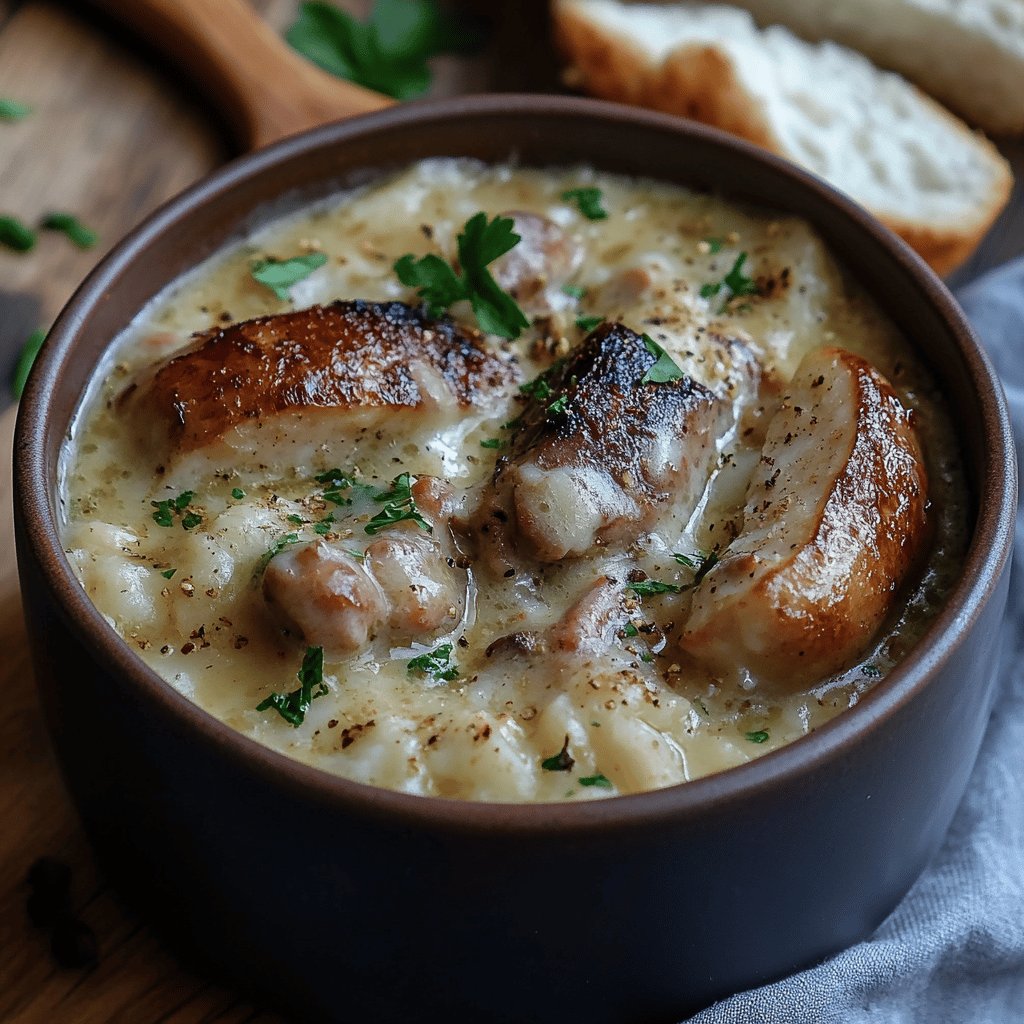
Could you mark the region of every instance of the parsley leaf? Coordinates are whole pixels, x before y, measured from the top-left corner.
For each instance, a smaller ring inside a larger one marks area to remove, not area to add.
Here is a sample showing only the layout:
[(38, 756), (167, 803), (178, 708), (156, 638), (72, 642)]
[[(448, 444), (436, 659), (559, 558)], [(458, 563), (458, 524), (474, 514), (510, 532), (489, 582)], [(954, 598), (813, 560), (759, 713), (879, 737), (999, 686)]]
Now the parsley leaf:
[(743, 266), (747, 258), (747, 252), (740, 252), (732, 267), (721, 282), (708, 283), (703, 285), (700, 290), (700, 296), (704, 298), (710, 298), (721, 295), (723, 303), (730, 301), (733, 297), (760, 294), (760, 290), (756, 282), (744, 274)]
[(719, 561), (719, 557), (716, 551), (689, 555), (674, 552), (673, 556), (678, 563), (694, 570), (695, 574), (692, 586), (696, 587)]
[(300, 539), (297, 533), (289, 533), (277, 539), (273, 544), (269, 550), (262, 555), (257, 563), (254, 573), (257, 576), (262, 573), (273, 558), (288, 546), (298, 543)]
[(568, 404), (568, 396), (563, 394), (553, 402), (549, 404), (546, 411), (549, 416), (559, 415), (566, 412)]
[(437, 53), (471, 51), (480, 43), (480, 34), (463, 18), (448, 17), (441, 12), (435, 0), (375, 0), (369, 21), (361, 22), (328, 2), (305, 2), (300, 5), (298, 20), (285, 32), (285, 38), (293, 48), (330, 73), (399, 99), (413, 98), (426, 92), (432, 79), (426, 60)]
[(519, 386), (520, 392), (528, 397), (541, 401), (548, 399), (553, 393), (551, 388), (546, 379), (549, 371), (545, 371), (533, 380)]
[(314, 480), (319, 483), (328, 485), (322, 496), (325, 500), (339, 506), (352, 505), (352, 498), (344, 496), (341, 491), (358, 488), (365, 490), (372, 490), (368, 486), (357, 482), (353, 477), (344, 473), (339, 469), (333, 468), (315, 476)]
[(11, 216), (0, 216), (0, 244), (19, 252), (26, 252), (32, 249), (36, 243), (36, 233), (16, 218)]
[(624, 638), (632, 638), (638, 636), (639, 631), (633, 622), (627, 622), (620, 632), (620, 636)]
[(768, 732), (764, 730), (757, 730), (759, 731), (745, 732), (745, 738), (749, 741), (757, 744), (761, 744), (765, 742), (770, 738)]
[(176, 568), (171, 568), (160, 573), (162, 577), (168, 580), (172, 579), (175, 574), (176, 574), (177, 570)]
[(580, 785), (587, 787), (612, 788), (612, 784), (610, 780), (602, 774), (598, 773), (591, 776), (583, 777), (578, 780)]
[(575, 761), (568, 752), (569, 740), (568, 735), (565, 735), (563, 746), (558, 753), (550, 757), (544, 758), (541, 762), (542, 769), (548, 771), (571, 771), (575, 763)]
[(480, 447), (487, 449), (499, 449), (505, 446), (505, 442), (498, 438), (480, 439)]
[(234, 487), (231, 492), (231, 497), (236, 500), (241, 500), (245, 498), (245, 491), (238, 487)]
[(327, 262), (327, 255), (321, 252), (313, 252), (283, 260), (270, 259), (253, 261), (250, 266), (250, 273), (253, 279), (271, 290), (280, 301), (287, 301), (291, 300), (290, 288), (305, 278)]
[(11, 378), (11, 391), (13, 396), (16, 400), (21, 398), (30, 371), (47, 336), (47, 331), (43, 329), (38, 329), (31, 334), (21, 350)]
[(305, 715), (314, 699), (326, 695), (329, 691), (327, 686), (323, 681), (323, 648), (319, 646), (308, 646), (297, 675), (300, 684), (298, 688), (286, 694), (274, 692), (256, 706), (256, 711), (276, 710), (280, 716), (296, 728), (303, 723)]
[(432, 526), (421, 516), (410, 489), (414, 480), (407, 471), (393, 479), (390, 491), (374, 494), (374, 500), (385, 502), (383, 510), (371, 518), (364, 528), (366, 533), (372, 535), (389, 526), (405, 521), (411, 521), (428, 533), (432, 533)]
[(87, 249), (93, 247), (99, 240), (97, 233), (86, 227), (73, 214), (62, 212), (52, 212), (44, 217), (40, 223), (40, 228), (63, 232), (78, 248)]
[(567, 284), (562, 286), (561, 291), (568, 296), (580, 300), (586, 296), (587, 290), (586, 286)]
[(516, 246), (522, 237), (515, 233), (513, 218), (496, 216), (489, 222), (485, 213), (479, 212), (466, 222), (457, 240), (459, 272), (439, 256), (432, 254), (417, 259), (411, 254), (403, 255), (394, 265), (394, 271), (402, 283), (416, 289), (430, 316), (438, 316), (459, 300), (469, 300), (480, 327), (484, 332), (511, 339), (516, 339), (529, 322), (514, 299), (500, 287), (487, 269), (488, 265)]
[(725, 239), (718, 237), (710, 237), (703, 240), (708, 248), (708, 253), (713, 255), (719, 253), (722, 249), (724, 245)]
[(641, 336), (647, 352), (656, 357), (656, 362), (645, 372), (640, 381), (641, 384), (670, 382), (683, 378), (683, 372), (662, 347), (645, 333)]
[(444, 644), (428, 652), (410, 659), (407, 665), (407, 671), (412, 674), (428, 675), (436, 681), (451, 681), (458, 678), (460, 671), (456, 663), (449, 663), (453, 648), (451, 644)]
[(31, 112), (31, 107), (18, 101), (6, 98), (0, 98), (0, 120), (11, 121), (18, 121), (28, 116)]
[(330, 532), (333, 524), (335, 523), (335, 517), (333, 512), (329, 512), (325, 517), (313, 524), (313, 529), (316, 534), (320, 536), (324, 536)]
[(625, 588), (641, 596), (646, 596), (667, 593), (681, 593), (684, 589), (683, 587), (673, 584), (651, 579), (628, 583)]
[(601, 316), (581, 316), (576, 318), (575, 325), (586, 333), (589, 333), (602, 323), (604, 322), (605, 318)]
[(149, 502), (155, 508), (151, 518), (160, 526), (168, 528), (173, 526), (174, 518), (178, 518), (183, 529), (190, 530), (202, 523), (202, 516), (189, 508), (195, 495), (193, 491), (187, 490), (182, 492), (175, 498)]
[(561, 198), (565, 201), (575, 203), (580, 213), (589, 220), (599, 220), (607, 218), (608, 214), (601, 205), (602, 193), (600, 189), (595, 187), (580, 187), (563, 192)]

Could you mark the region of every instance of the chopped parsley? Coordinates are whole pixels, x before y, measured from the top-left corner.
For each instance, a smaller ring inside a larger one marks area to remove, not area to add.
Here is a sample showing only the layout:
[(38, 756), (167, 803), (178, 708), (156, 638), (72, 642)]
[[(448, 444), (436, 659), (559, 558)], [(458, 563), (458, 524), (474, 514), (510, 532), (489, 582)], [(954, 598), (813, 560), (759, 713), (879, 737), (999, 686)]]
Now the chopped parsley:
[(353, 503), (352, 498), (340, 493), (345, 490), (360, 488), (364, 491), (372, 491), (372, 488), (367, 485), (357, 482), (354, 477), (344, 473), (339, 469), (333, 468), (315, 476), (314, 480), (319, 483), (326, 484), (326, 488), (322, 495), (323, 499), (339, 506), (347, 506)]
[(632, 638), (639, 635), (639, 631), (633, 622), (627, 622), (626, 624), (620, 632), (620, 635), (625, 638)]
[(568, 752), (569, 740), (568, 735), (565, 735), (563, 746), (557, 754), (543, 759), (541, 762), (542, 769), (548, 771), (571, 771), (575, 763), (575, 761)]
[(63, 232), (77, 247), (87, 249), (96, 245), (99, 239), (96, 232), (83, 225), (79, 219), (72, 214), (64, 212), (51, 212), (41, 220), (40, 227), (44, 229)]
[(681, 593), (684, 589), (683, 587), (673, 584), (657, 580), (650, 579), (641, 581), (628, 583), (625, 588), (641, 596), (645, 596), (669, 593)]
[(745, 738), (752, 743), (761, 744), (765, 742), (770, 738), (768, 732), (764, 730), (745, 732)]
[(328, 687), (323, 681), (323, 648), (319, 646), (308, 646), (297, 675), (300, 684), (298, 688), (286, 694), (274, 692), (256, 706), (256, 711), (276, 710), (282, 718), (296, 728), (303, 723), (305, 714), (309, 709), (313, 700), (328, 693)]
[(581, 777), (578, 781), (581, 786), (589, 787), (612, 788), (612, 783), (607, 777), (600, 773), (591, 776)]
[(289, 533), (277, 539), (273, 544), (269, 550), (262, 555), (257, 564), (254, 575), (258, 575), (264, 571), (271, 560), (283, 550), (290, 545), (298, 543), (300, 539), (297, 533)]
[(32, 249), (36, 243), (36, 234), (32, 229), (13, 216), (0, 216), (0, 244), (19, 252), (26, 252)]
[(449, 663), (453, 648), (451, 644), (444, 644), (428, 652), (410, 659), (407, 665), (407, 671), (411, 674), (430, 676), (434, 681), (451, 681), (459, 677), (459, 669), (456, 663)]
[(234, 487), (231, 492), (231, 497), (236, 500), (241, 500), (245, 498), (245, 491), (238, 487)]
[(169, 528), (173, 526), (174, 518), (178, 518), (183, 529), (190, 530), (201, 524), (203, 518), (189, 507), (196, 494), (192, 491), (188, 490), (181, 493), (177, 497), (160, 501), (149, 502), (154, 508), (152, 515), (153, 520), (161, 527)]
[(31, 107), (25, 104), (9, 98), (0, 98), (0, 120), (9, 121), (18, 121), (23, 119), (31, 113)]
[(585, 286), (567, 284), (562, 286), (561, 291), (568, 296), (578, 300), (584, 299), (588, 291)]
[(712, 298), (718, 296), (722, 298), (723, 302), (727, 302), (734, 297), (748, 295), (757, 295), (761, 292), (756, 282), (743, 273), (743, 266), (747, 258), (747, 252), (740, 252), (731, 268), (721, 282), (706, 283), (702, 286), (699, 293), (702, 298)]
[(710, 237), (703, 240), (706, 245), (707, 245), (709, 254), (718, 254), (722, 249), (724, 245), (725, 239), (720, 237)]
[(13, 396), (16, 400), (21, 398), (30, 371), (46, 338), (48, 332), (43, 329), (38, 329), (31, 334), (23, 346), (15, 366), (11, 380), (11, 391)]
[(250, 274), (255, 281), (271, 290), (280, 301), (290, 301), (291, 297), (290, 289), (327, 262), (327, 255), (321, 252), (313, 252), (283, 260), (271, 258), (264, 260), (255, 260), (250, 265)]
[(602, 191), (596, 187), (581, 187), (564, 191), (561, 197), (564, 201), (575, 203), (580, 213), (589, 220), (599, 220), (607, 218), (608, 213), (602, 206)]
[(401, 100), (422, 95), (430, 86), (432, 76), (426, 61), (435, 54), (470, 51), (479, 45), (480, 35), (472, 21), (443, 14), (435, 0), (375, 0), (369, 19), (364, 23), (327, 2), (305, 2), (300, 5), (298, 20), (285, 32), (285, 38), (292, 47), (329, 73)]
[(545, 371), (535, 379), (519, 386), (520, 392), (528, 397), (539, 401), (543, 401), (549, 398), (554, 393), (547, 381), (547, 375), (549, 371)]
[(304, 525), (307, 521), (301, 517), (295, 514), (290, 514), (286, 517), (288, 522), (294, 525)]
[(429, 254), (417, 260), (412, 254), (403, 255), (394, 265), (394, 271), (403, 284), (417, 289), (417, 295), (424, 301), (429, 316), (439, 316), (457, 301), (468, 300), (483, 332), (514, 340), (529, 323), (516, 301), (496, 283), (487, 266), (517, 245), (522, 237), (515, 233), (513, 218), (496, 216), (489, 222), (485, 213), (479, 212), (469, 219), (457, 239), (458, 271), (439, 255)]
[(568, 396), (564, 394), (548, 405), (546, 412), (551, 416), (558, 415), (565, 413), (568, 405)]
[(335, 521), (335, 517), (333, 512), (329, 512), (325, 517), (313, 524), (313, 530), (318, 535), (323, 536), (329, 533)]
[(389, 526), (405, 521), (411, 521), (428, 533), (432, 533), (432, 528), (422, 516), (417, 508), (411, 489), (414, 479), (406, 472), (394, 478), (389, 491), (373, 494), (374, 500), (385, 503), (382, 511), (373, 516), (364, 528), (366, 533), (372, 535)]
[(499, 438), (488, 438), (486, 439), (481, 439), (479, 443), (482, 448), (489, 449), (499, 449), (505, 446), (505, 442)]
[(588, 334), (602, 323), (603, 323), (605, 318), (601, 316), (581, 316), (576, 318), (576, 326)]
[(673, 556), (678, 563), (694, 570), (695, 574), (692, 586), (696, 587), (718, 562), (720, 558), (715, 550), (710, 552), (688, 555), (674, 552)]
[(177, 570), (176, 568), (171, 568), (161, 572), (161, 576), (168, 580), (172, 579), (175, 574), (176, 574)]
[(654, 383), (664, 383), (674, 381), (683, 377), (683, 372), (662, 347), (645, 333), (641, 337), (647, 352), (656, 357), (655, 363), (645, 372), (640, 381), (641, 384)]

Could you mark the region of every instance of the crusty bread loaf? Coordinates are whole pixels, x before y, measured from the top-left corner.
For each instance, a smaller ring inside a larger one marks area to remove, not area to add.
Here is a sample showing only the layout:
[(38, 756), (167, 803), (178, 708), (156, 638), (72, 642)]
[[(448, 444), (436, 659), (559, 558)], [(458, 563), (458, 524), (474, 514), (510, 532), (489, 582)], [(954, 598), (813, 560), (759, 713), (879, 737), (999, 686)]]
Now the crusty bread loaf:
[(736, 134), (807, 167), (859, 201), (907, 241), (940, 273), (949, 273), (970, 255), (1008, 199), (1013, 179), (1007, 164), (991, 144), (897, 75), (881, 72), (859, 54), (831, 43), (809, 44), (782, 28), (757, 29), (749, 13), (730, 7), (694, 4), (624, 5), (616, 0), (555, 0), (556, 35), (578, 81), (595, 95), (688, 116)]
[(780, 24), (810, 40), (830, 39), (863, 52), (881, 66), (900, 72), (974, 123), (992, 134), (1018, 134), (1024, 132), (1024, 4), (1019, 0), (734, 0), (735, 4), (751, 11), (762, 25)]

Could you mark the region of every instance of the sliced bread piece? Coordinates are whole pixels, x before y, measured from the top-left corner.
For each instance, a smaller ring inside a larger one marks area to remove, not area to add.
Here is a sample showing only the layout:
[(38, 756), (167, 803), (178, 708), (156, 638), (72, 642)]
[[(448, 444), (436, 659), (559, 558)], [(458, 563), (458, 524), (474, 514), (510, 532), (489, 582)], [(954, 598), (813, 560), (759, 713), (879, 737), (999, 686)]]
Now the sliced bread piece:
[(688, 116), (738, 135), (807, 167), (853, 197), (908, 242), (940, 273), (949, 273), (970, 255), (1008, 199), (1013, 180), (1008, 165), (989, 142), (899, 76), (877, 70), (865, 57), (832, 43), (810, 44), (779, 27), (758, 30), (750, 14), (732, 7), (699, 4), (625, 5), (615, 0), (555, 0), (556, 35), (578, 81), (594, 95)]
[(1019, 0), (734, 0), (737, 6), (750, 10), (762, 25), (779, 24), (812, 41), (829, 39), (863, 52), (881, 66), (900, 72), (975, 124), (993, 134), (1024, 134), (1024, 4)]

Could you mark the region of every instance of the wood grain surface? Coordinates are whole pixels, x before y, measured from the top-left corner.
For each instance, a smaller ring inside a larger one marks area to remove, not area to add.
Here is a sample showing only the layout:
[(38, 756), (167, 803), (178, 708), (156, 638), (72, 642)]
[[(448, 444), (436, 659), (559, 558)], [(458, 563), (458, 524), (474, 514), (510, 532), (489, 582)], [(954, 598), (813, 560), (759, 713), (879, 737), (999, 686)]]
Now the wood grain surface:
[[(174, 67), (86, 5), (35, 0), (0, 0), (0, 96), (25, 101), (33, 115), (18, 123), (0, 123), (0, 213), (15, 213), (29, 223), (50, 210), (71, 210), (99, 232), (102, 243), (90, 251), (76, 249), (61, 235), (46, 232), (33, 252), (21, 256), (0, 248), (0, 371), (6, 404), (6, 379), (24, 340), (35, 328), (48, 326), (84, 275), (116, 240), (160, 203), (229, 157), (232, 145), (223, 125)], [(181, 966), (146, 926), (122, 907), (96, 873), (83, 834), (63, 789), (42, 724), (25, 646), (11, 535), (10, 457), (13, 408), (0, 417), (0, 642), (4, 713), (0, 718), (0, 1022), (24, 1024), (189, 1024), (280, 1020)], [(491, 89), (551, 90), (558, 78), (547, 41), (543, 3), (480, 3), (495, 23), (490, 48), (474, 59), (438, 60), (434, 94)], [(46, 854), (71, 864), (73, 908), (99, 939), (100, 961), (90, 970), (60, 970), (50, 957), (47, 934), (31, 926), (26, 911), (26, 876), (33, 861)], [(1024, 251), (1024, 201), (1019, 185), (1012, 204), (981, 251), (956, 278), (961, 281)], [(298, 0), (252, 0), (278, 30), (294, 17)], [(1008, 149), (1024, 178), (1024, 148)], [(369, 4), (345, 1), (346, 8), (359, 13)]]

